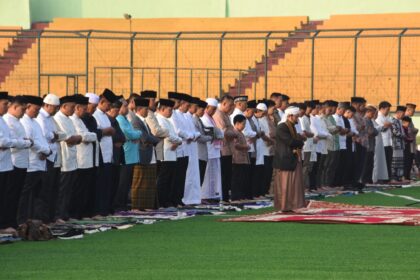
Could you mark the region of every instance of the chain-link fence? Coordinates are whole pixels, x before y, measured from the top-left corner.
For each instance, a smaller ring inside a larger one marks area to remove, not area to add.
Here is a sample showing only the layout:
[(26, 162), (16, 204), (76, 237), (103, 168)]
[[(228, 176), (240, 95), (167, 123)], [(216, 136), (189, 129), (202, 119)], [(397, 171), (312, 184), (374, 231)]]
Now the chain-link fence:
[(107, 87), (125, 95), (145, 89), (156, 89), (161, 96), (166, 96), (167, 91), (181, 91), (200, 97), (243, 94), (259, 99), (267, 97), (273, 92), (284, 92), (295, 100), (316, 99), (329, 99), (346, 100), (355, 95), (365, 96), (372, 104), (386, 99), (394, 104), (420, 101), (417, 89), (420, 85), (420, 28), (339, 29), (279, 31), (265, 32), (260, 31), (238, 32), (186, 32), (170, 33), (120, 32), (92, 30), (83, 31), (33, 30), (0, 30), (0, 47), (3, 51), (0, 57), (0, 88), (16, 94), (25, 93), (42, 95), (50, 91), (61, 95), (88, 92), (100, 92)]

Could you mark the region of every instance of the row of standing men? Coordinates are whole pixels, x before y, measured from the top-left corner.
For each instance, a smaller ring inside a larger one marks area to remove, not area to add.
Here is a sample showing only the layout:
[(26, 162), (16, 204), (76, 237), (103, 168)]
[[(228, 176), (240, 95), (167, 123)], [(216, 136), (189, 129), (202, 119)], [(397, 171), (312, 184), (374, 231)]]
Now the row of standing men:
[[(14, 228), (32, 218), (39, 219), (45, 222), (62, 222), (71, 218), (77, 219), (99, 215), (105, 216), (115, 211), (128, 209), (129, 197), (132, 209), (143, 209), (198, 204), (207, 199), (229, 200), (231, 194), (234, 199), (251, 198), (268, 192), (257, 187), (252, 193), (251, 184), (247, 183), (247, 190), (231, 193), (232, 164), (237, 157), (230, 144), (242, 134), (235, 130), (229, 117), (233, 109), (233, 97), (224, 96), (219, 105), (217, 99), (209, 98), (206, 102), (185, 94), (173, 92), (168, 93), (169, 99), (160, 99), (156, 107), (156, 91), (143, 91), (140, 95), (132, 94), (127, 101), (107, 89), (99, 96), (93, 93), (60, 97), (50, 93), (43, 98), (26, 95), (9, 96), (7, 92), (0, 92), (1, 109), (0, 114), (0, 160), (0, 195), (1, 205), (0, 228)], [(238, 163), (255, 161), (256, 141), (252, 140), (245, 158), (238, 158)], [(251, 138), (262, 137), (263, 133), (255, 131), (254, 125)]]
[(90, 93), (59, 98), (52, 93), (42, 98), (31, 96), (10, 96), (5, 92), (1, 92), (0, 145), (1, 162), (0, 175), (0, 198), (2, 202), (0, 228), (15, 227), (30, 218), (36, 218), (48, 222), (110, 214), (116, 210), (141, 209), (199, 204), (206, 200), (221, 200), (228, 201), (257, 198), (273, 192), (274, 185), (273, 160), (276, 148), (276, 127), (286, 120), (285, 112), (290, 105), (299, 108), (299, 121), (294, 128), (304, 143), (302, 154), (304, 186), (310, 190), (340, 186), (359, 189), (371, 181), (407, 178), (414, 158), (416, 129), (408, 115), (415, 112), (415, 105), (399, 106), (393, 119), (388, 116), (391, 104), (382, 101), (378, 108), (366, 105), (366, 99), (355, 97), (349, 102), (336, 102), (331, 100), (321, 103), (315, 100), (290, 104), (288, 95), (273, 93), (269, 100), (249, 101), (246, 96), (224, 96), (218, 100), (211, 98), (204, 101), (179, 92), (168, 92), (168, 99), (156, 100), (157, 92), (148, 90), (139, 95), (134, 93), (126, 100), (107, 89), (100, 96)]

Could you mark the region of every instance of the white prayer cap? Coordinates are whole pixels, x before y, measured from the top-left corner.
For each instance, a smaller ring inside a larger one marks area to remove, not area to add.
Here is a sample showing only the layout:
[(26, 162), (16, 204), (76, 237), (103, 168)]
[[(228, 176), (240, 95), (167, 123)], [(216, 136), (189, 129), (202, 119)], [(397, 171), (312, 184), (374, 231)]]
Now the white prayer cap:
[(257, 110), (263, 111), (267, 111), (267, 107), (266, 104), (262, 103), (259, 103), (256, 107)]
[(206, 101), (209, 107), (210, 106), (217, 107), (218, 105), (218, 101), (214, 98), (207, 98)]
[(288, 107), (285, 111), (285, 116), (288, 117), (290, 115), (299, 115), (300, 110), (298, 109), (300, 108), (296, 107), (290, 106), (292, 107)]
[(89, 98), (89, 103), (96, 104), (100, 103), (99, 102), (99, 96), (94, 93), (86, 93), (85, 96)]
[(60, 102), (59, 98), (55, 95), (51, 93), (48, 94), (44, 97), (43, 102), (46, 104), (57, 106), (61, 105), (60, 104)]

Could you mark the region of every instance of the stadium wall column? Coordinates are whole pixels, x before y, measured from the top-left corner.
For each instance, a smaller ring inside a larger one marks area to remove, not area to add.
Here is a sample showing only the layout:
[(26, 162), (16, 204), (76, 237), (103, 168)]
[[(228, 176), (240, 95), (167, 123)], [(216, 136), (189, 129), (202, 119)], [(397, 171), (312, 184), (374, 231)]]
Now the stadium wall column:
[(30, 18), (30, 9), (29, 0), (2, 0), (0, 3), (0, 26), (11, 27), (17, 27), (17, 26), (25, 28), (25, 29), (30, 28), (31, 19)]
[[(30, 2), (30, 10), (31, 22), (51, 21), (55, 18), (83, 18), (82, 9), (82, 0), (26, 0)], [(101, 6), (100, 3), (102, 1), (91, 1), (97, 3), (97, 8)]]

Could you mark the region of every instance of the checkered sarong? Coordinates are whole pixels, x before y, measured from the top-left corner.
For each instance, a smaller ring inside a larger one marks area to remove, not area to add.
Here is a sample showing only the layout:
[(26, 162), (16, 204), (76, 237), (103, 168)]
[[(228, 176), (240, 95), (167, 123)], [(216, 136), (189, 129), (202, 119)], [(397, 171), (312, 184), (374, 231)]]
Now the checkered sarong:
[(403, 150), (398, 149), (394, 149), (393, 152), (393, 156), (391, 164), (391, 179), (396, 180), (400, 180), (404, 175), (404, 157)]
[(131, 197), (132, 209), (154, 209), (158, 207), (157, 195), (156, 176), (156, 167), (155, 163), (150, 165), (134, 165), (131, 193)]

